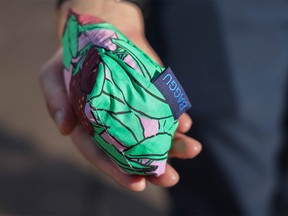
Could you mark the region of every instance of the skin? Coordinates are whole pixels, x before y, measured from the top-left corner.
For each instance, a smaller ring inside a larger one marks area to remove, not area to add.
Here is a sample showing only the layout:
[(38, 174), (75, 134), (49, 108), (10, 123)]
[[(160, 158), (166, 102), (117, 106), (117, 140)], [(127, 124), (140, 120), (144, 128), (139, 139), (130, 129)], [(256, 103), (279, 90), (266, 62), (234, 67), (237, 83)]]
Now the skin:
[[(55, 54), (45, 65), (41, 71), (39, 76), (42, 89), (49, 113), (55, 122), (60, 132), (64, 135), (71, 135), (74, 144), (83, 156), (99, 170), (109, 176), (116, 181), (119, 185), (132, 191), (143, 191), (146, 187), (147, 182), (164, 187), (170, 187), (175, 185), (179, 180), (179, 175), (175, 169), (168, 163), (164, 174), (158, 177), (150, 176), (148, 177), (128, 175), (122, 172), (95, 144), (87, 133), (78, 125), (77, 120), (74, 114), (67, 95), (63, 78), (62, 48), (60, 47)], [(144, 28), (143, 17), (140, 10), (136, 5), (126, 2), (116, 2), (112, 0), (75, 0), (63, 4), (59, 11), (58, 20), (58, 36), (60, 41), (67, 13), (70, 6), (77, 12), (96, 16), (112, 24), (128, 37), (130, 40), (145, 52), (153, 59), (161, 65), (160, 59), (147, 41), (144, 35)], [(179, 119), (179, 124), (173, 140), (172, 147), (169, 153), (170, 158), (189, 159), (194, 157), (200, 153), (202, 146), (198, 141), (184, 134), (192, 127), (192, 120), (185, 112)]]

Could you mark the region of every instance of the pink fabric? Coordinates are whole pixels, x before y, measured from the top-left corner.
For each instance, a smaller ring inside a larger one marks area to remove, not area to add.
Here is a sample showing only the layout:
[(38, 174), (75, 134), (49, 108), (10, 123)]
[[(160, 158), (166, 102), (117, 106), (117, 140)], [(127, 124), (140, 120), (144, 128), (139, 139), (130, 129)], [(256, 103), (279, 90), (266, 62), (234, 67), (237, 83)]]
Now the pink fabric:
[(166, 160), (162, 160), (160, 161), (156, 160), (151, 163), (151, 165), (158, 166), (157, 170), (155, 170), (157, 171), (152, 173), (156, 175), (156, 176), (160, 176), (160, 175), (164, 174), (166, 166), (167, 160), (166, 158)]
[(104, 68), (105, 72), (105, 78), (108, 80), (112, 81), (110, 75), (107, 70), (108, 70), (107, 67)]
[(113, 51), (117, 49), (117, 46), (110, 40), (113, 38), (117, 38), (117, 34), (114, 32), (110, 30), (104, 29), (95, 29), (81, 34), (78, 38), (78, 51), (82, 50), (90, 41), (95, 45), (99, 47), (101, 47), (111, 51)]
[[(70, 98), (70, 84), (72, 77), (72, 73), (73, 67), (71, 64), (69, 69), (70, 70), (68, 70), (64, 68), (64, 81), (67, 93)], [(81, 57), (80, 55), (78, 58), (72, 59), (72, 63), (78, 63), (80, 61)]]
[(72, 13), (76, 16), (78, 21), (81, 25), (94, 24), (105, 22), (103, 20), (97, 17), (90, 15), (88, 15), (78, 14), (71, 9), (70, 8), (70, 13)]
[(145, 138), (148, 137), (156, 135), (158, 132), (159, 124), (158, 120), (151, 119), (147, 119), (142, 117), (140, 117), (140, 119), (142, 126), (144, 130), (144, 136)]
[(140, 163), (145, 164), (149, 161), (151, 160), (149, 159), (142, 159), (142, 162)]
[(91, 112), (91, 108), (89, 103), (86, 103), (85, 106), (84, 111), (86, 116), (90, 121), (94, 123), (98, 123), (98, 122), (92, 114)]
[(128, 55), (124, 58), (124, 62), (139, 73), (142, 74), (139, 69), (134, 60), (131, 56), (132, 55)]
[(90, 41), (90, 40), (83, 32), (78, 38), (78, 51), (81, 51)]
[(114, 31), (105, 29), (97, 29), (89, 31), (86, 33), (90, 40), (97, 46), (102, 47), (106, 49), (111, 51), (115, 51), (117, 48), (117, 46), (113, 43), (112, 43), (111, 39), (116, 38), (114, 39), (118, 38), (117, 34)]
[(65, 69), (64, 70), (64, 79), (66, 90), (69, 98), (70, 96), (70, 87), (69, 89), (71, 79), (72, 77), (72, 66), (71, 64), (69, 70)]
[(120, 142), (118, 142), (105, 131), (105, 132), (102, 133), (101, 136), (107, 143), (111, 144), (117, 149), (121, 152), (126, 149), (123, 145), (120, 144)]

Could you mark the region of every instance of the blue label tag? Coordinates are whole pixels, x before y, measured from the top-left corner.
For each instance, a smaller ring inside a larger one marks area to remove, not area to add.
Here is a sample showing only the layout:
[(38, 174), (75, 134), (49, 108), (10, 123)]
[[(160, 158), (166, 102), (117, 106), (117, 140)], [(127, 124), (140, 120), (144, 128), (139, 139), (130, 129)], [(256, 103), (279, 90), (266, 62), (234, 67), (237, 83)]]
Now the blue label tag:
[(164, 71), (154, 80), (152, 82), (162, 94), (170, 106), (171, 109), (175, 120), (177, 120), (181, 115), (182, 114), (191, 107), (191, 104), (184, 90), (180, 84), (176, 77), (170, 68), (169, 66), (165, 71)]

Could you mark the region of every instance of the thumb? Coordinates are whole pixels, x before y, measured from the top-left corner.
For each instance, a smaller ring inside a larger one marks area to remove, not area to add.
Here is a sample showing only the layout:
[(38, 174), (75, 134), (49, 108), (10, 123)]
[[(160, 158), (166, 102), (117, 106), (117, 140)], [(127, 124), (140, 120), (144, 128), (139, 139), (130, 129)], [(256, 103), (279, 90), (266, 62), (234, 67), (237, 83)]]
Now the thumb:
[(70, 134), (73, 130), (76, 123), (76, 119), (71, 105), (70, 104), (67, 93), (65, 87), (63, 76), (63, 72), (62, 57), (63, 50), (61, 48), (45, 65), (41, 71), (39, 76), (40, 80), (41, 87), (44, 94), (46, 104), (49, 112), (51, 116), (54, 120), (59, 129), (62, 134)]

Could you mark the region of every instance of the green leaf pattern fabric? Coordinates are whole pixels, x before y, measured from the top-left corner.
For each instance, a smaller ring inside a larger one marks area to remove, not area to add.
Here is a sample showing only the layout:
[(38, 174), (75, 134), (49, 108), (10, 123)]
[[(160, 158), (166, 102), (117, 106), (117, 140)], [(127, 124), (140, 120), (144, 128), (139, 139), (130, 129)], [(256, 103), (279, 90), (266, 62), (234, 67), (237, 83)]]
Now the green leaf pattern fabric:
[(169, 105), (159, 90), (155, 87), (151, 81), (161, 74), (165, 69), (156, 63), (113, 26), (95, 17), (87, 15), (80, 15), (70, 10), (63, 35), (63, 44), (64, 54), (63, 58), (65, 83), (70, 100), (79, 121), (100, 148), (126, 173), (141, 175), (160, 175), (164, 173), (168, 154), (175, 131), (178, 125), (178, 121), (174, 119)]

